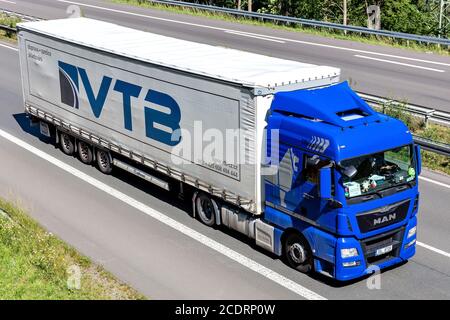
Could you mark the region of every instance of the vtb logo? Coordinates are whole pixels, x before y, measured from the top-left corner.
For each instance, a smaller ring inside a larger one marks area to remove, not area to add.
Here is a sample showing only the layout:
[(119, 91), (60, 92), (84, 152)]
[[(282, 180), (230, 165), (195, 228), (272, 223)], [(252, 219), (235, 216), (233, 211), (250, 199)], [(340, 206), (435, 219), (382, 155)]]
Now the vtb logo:
[[(100, 117), (104, 106), (109, 94), (113, 91), (122, 95), (124, 127), (126, 130), (133, 131), (132, 114), (132, 102), (141, 97), (142, 86), (106, 76), (102, 77), (99, 90), (96, 94), (92, 87), (87, 73), (85, 69), (58, 60), (61, 102), (76, 109), (80, 109), (80, 101), (79, 97), (81, 93), (80, 88), (82, 83), (82, 85), (93, 114), (96, 118)], [(175, 146), (181, 141), (180, 128), (180, 123), (181, 117), (180, 108), (176, 101), (169, 95), (152, 89), (148, 89), (144, 98), (144, 111), (146, 136), (170, 146)], [(148, 103), (156, 104), (170, 110), (169, 114), (153, 108)]]

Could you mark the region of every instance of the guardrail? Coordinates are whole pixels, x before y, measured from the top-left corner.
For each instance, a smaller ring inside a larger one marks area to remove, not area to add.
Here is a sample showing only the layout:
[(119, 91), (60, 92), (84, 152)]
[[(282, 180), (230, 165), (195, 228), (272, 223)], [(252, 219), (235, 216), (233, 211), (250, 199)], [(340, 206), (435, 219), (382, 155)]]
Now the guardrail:
[(0, 9), (0, 13), (8, 16), (12, 16), (18, 18), (19, 18), (23, 21), (38, 21), (43, 19), (34, 16), (22, 14), (17, 12), (4, 9)]
[(405, 103), (394, 100), (381, 97), (358, 92), (359, 95), (370, 105), (382, 109), (384, 114), (386, 108), (396, 108), (415, 116), (424, 118), (424, 122), (426, 126), (430, 122), (432, 122), (446, 126), (450, 127), (450, 112), (439, 110), (418, 105), (410, 104)]
[(429, 139), (415, 135), (413, 135), (414, 142), (419, 145), (424, 149), (435, 153), (441, 154), (445, 156), (450, 157), (450, 144), (446, 144), (437, 142), (430, 139)]
[(432, 43), (446, 46), (450, 46), (450, 39), (430, 36), (425, 36), (385, 30), (380, 30), (370, 29), (366, 27), (355, 26), (305, 19), (278, 15), (254, 12), (214, 6), (187, 2), (183, 1), (165, 0), (147, 0), (148, 2), (166, 5), (176, 6), (228, 14), (243, 17), (262, 20), (267, 20), (289, 24), (295, 24), (312, 27), (339, 30), (347, 32), (355, 32), (360, 34), (364, 34), (388, 37), (425, 43)]
[(0, 25), (0, 30), (4, 30), (3, 31), (12, 33), (16, 33), (16, 29), (12, 27), (3, 25)]
[[(425, 124), (431, 121), (450, 127), (450, 113), (428, 108), (421, 106), (402, 103), (397, 101), (376, 96), (374, 96), (358, 92), (358, 93), (366, 102), (375, 107), (382, 108), (384, 113), (384, 108), (390, 107), (391, 108), (398, 108), (415, 116), (424, 117)], [(414, 141), (426, 150), (448, 156), (450, 156), (450, 145), (441, 143), (428, 139), (414, 135)], [(16, 33), (17, 29), (7, 26), (0, 25), (0, 30)]]

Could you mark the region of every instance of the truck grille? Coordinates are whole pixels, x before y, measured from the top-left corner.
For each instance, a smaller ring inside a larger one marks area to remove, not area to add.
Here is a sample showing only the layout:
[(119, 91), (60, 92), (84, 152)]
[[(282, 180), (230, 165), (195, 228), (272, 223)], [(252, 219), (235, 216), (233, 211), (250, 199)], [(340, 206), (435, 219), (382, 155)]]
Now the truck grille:
[(361, 213), (356, 216), (358, 224), (360, 231), (364, 233), (396, 223), (405, 219), (407, 215), (410, 203), (409, 199), (392, 204), (392, 205), (382, 207), (367, 212)]
[[(364, 255), (367, 265), (378, 264), (393, 258), (399, 256), (400, 250), (405, 229), (403, 226), (402, 228), (398, 229), (385, 233), (366, 239), (360, 241), (361, 246), (363, 250)], [(377, 250), (391, 246), (392, 246), (392, 250), (388, 252), (380, 254), (377, 254)]]

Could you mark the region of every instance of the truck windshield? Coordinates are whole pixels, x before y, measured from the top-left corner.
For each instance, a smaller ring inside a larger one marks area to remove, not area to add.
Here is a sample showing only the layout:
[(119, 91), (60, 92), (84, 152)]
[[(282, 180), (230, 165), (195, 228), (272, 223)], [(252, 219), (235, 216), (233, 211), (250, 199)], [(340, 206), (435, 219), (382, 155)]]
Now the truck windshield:
[(341, 161), (340, 166), (343, 173), (343, 185), (346, 198), (352, 198), (364, 195), (379, 193), (383, 190), (396, 186), (414, 181), (416, 176), (413, 148), (411, 145), (401, 147), (374, 154), (359, 157)]

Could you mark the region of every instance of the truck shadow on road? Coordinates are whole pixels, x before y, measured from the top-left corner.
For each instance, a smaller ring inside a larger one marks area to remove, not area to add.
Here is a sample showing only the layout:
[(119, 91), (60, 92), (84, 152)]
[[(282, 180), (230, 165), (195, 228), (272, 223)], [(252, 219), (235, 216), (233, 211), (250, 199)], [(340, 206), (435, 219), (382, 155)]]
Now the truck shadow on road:
[(23, 131), (38, 138), (39, 140), (47, 144), (53, 144), (54, 146), (54, 139), (45, 136), (40, 133), (39, 124), (32, 125), (30, 124), (30, 120), (25, 113), (19, 113), (17, 114), (13, 114), (13, 116), (16, 121), (19, 125), (22, 130)]
[[(111, 175), (115, 178), (147, 194), (151, 197), (158, 199), (183, 212), (187, 215), (193, 218), (193, 210), (192, 203), (193, 189), (185, 186), (182, 198), (180, 195), (179, 188), (179, 182), (136, 163), (137, 168), (146, 171), (159, 178), (169, 181), (171, 191), (166, 191), (127, 172), (117, 168), (114, 169)], [(274, 265), (268, 266), (263, 262), (258, 262), (273, 270), (295, 281), (295, 270), (289, 269), (293, 273), (287, 272), (291, 275), (286, 275), (286, 269), (287, 264), (284, 260), (276, 255), (263, 249), (255, 244), (254, 240), (234, 230), (219, 226), (213, 226), (214, 229), (246, 245), (256, 252), (268, 257)], [(23, 131), (37, 138), (44, 143), (53, 145), (57, 149), (55, 137), (48, 138), (40, 133), (39, 124), (31, 125), (29, 120), (25, 113), (21, 113), (12, 115)], [(309, 277), (326, 285), (335, 288), (347, 287), (367, 280), (370, 275), (357, 279), (344, 282), (338, 281), (321, 274), (312, 272), (308, 274)], [(382, 271), (382, 273), (401, 266), (407, 262), (398, 265), (390, 267)], [(197, 230), (204, 227), (198, 220), (198, 226)], [(257, 261), (262, 259), (254, 259)], [(299, 278), (298, 282), (302, 281)]]

